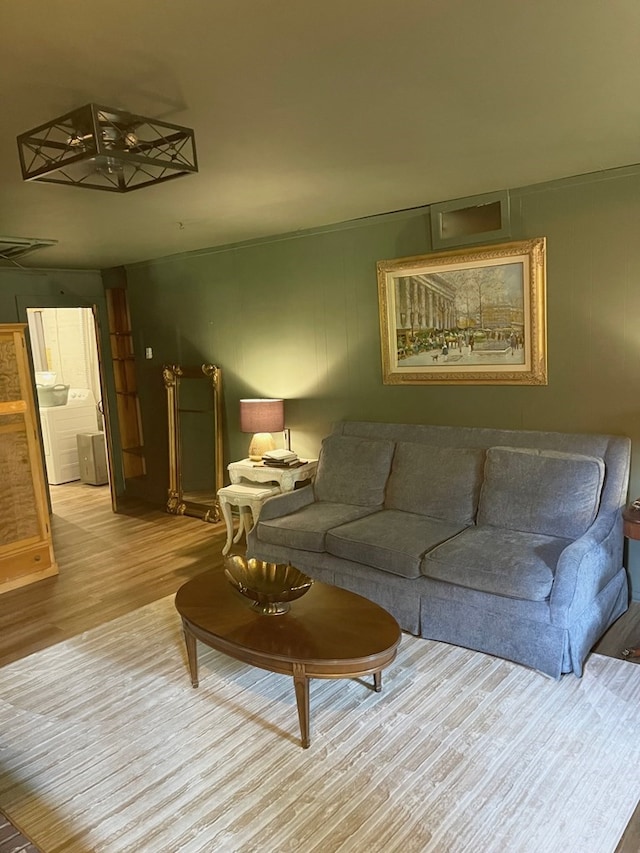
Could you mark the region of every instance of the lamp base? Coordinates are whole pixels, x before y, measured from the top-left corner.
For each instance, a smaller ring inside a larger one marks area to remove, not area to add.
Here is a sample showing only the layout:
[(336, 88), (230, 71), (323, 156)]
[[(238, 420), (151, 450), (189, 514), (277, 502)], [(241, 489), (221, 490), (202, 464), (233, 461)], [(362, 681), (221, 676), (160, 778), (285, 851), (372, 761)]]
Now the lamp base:
[(271, 433), (257, 433), (253, 435), (248, 451), (250, 460), (255, 461), (261, 461), (264, 454), (269, 451), (275, 449), (275, 442)]

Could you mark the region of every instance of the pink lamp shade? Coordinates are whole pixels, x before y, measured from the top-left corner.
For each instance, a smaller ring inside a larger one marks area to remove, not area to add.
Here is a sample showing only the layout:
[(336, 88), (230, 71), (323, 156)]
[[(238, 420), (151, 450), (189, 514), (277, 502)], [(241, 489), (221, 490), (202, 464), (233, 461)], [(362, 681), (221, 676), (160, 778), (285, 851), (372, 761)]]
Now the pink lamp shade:
[(272, 432), (280, 432), (284, 430), (284, 399), (273, 399), (257, 398), (257, 399), (240, 399), (240, 428), (242, 432), (253, 433), (253, 437), (249, 449), (249, 459), (260, 460), (264, 453), (275, 448)]
[(276, 432), (284, 430), (284, 401), (280, 399), (240, 399), (240, 428), (242, 432), (252, 433), (263, 432)]

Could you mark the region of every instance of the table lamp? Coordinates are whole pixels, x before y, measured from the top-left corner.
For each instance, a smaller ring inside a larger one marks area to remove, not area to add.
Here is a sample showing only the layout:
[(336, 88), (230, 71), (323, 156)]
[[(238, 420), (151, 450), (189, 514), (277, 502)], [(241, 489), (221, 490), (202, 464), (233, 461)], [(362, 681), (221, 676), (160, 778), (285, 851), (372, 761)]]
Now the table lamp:
[(275, 442), (271, 433), (284, 430), (284, 399), (240, 399), (240, 428), (242, 432), (254, 433), (249, 448), (249, 458), (254, 461), (259, 461), (267, 451), (275, 449)]

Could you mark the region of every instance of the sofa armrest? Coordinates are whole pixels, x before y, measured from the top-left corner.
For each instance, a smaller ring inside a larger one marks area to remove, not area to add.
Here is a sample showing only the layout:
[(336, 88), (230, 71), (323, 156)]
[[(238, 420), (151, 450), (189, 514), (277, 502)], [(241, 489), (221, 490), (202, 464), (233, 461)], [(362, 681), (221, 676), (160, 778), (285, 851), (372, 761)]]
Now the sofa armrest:
[(581, 614), (622, 567), (622, 552), (623, 544), (622, 517), (619, 511), (614, 515), (608, 514), (604, 517), (597, 519), (585, 534), (570, 544), (562, 553), (559, 558), (550, 598), (551, 622), (556, 625), (563, 626), (568, 625), (576, 615)]
[(276, 495), (266, 500), (260, 511), (258, 522), (270, 519), (277, 518), (290, 514), (314, 502), (315, 498), (312, 485), (308, 485), (300, 489)]

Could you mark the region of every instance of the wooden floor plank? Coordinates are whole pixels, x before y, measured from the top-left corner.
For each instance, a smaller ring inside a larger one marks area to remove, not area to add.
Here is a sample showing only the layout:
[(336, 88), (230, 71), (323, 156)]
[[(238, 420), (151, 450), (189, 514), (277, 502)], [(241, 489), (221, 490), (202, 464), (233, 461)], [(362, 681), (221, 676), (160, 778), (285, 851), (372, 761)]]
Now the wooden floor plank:
[(90, 629), (174, 592), (187, 580), (211, 567), (222, 564), (221, 550), (226, 538), (224, 523), (209, 524), (194, 518), (175, 516), (142, 504), (133, 504), (123, 513), (112, 513), (108, 486), (98, 487), (76, 482), (52, 487), (52, 526), (55, 555), (59, 565), (59, 575), (0, 595), (0, 666)]
[(41, 851), (25, 834), (20, 831), (4, 813), (0, 811), (0, 853), (41, 853)]

